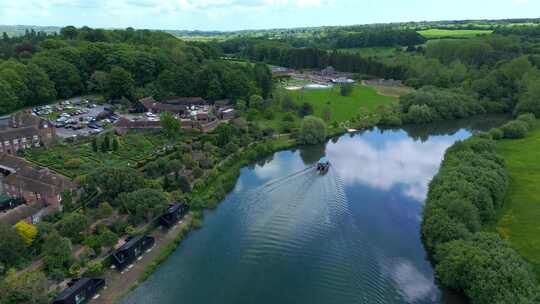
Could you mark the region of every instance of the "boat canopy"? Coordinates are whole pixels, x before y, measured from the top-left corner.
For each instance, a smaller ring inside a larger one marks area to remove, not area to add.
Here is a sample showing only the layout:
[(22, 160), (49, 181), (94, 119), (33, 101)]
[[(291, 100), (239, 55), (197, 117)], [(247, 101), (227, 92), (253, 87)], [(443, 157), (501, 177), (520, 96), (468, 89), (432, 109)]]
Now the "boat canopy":
[(320, 164), (327, 164), (329, 163), (329, 159), (327, 157), (323, 157), (317, 162)]

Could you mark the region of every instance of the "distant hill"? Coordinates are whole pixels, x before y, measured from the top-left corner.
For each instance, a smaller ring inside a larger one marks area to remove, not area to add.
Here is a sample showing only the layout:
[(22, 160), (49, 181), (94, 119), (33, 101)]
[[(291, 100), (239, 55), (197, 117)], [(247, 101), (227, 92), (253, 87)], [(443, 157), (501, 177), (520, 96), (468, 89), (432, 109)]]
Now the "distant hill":
[(24, 35), (26, 30), (30, 31), (33, 30), (37, 32), (55, 33), (60, 31), (61, 27), (55, 26), (44, 26), (24, 25), (0, 25), (0, 33), (6, 32), (4, 33), (6, 33), (11, 37)]

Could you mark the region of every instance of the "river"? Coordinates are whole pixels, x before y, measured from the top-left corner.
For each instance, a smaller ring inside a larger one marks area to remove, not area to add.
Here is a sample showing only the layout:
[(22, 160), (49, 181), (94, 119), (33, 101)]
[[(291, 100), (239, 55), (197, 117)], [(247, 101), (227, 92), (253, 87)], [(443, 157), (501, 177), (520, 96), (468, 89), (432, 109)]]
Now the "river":
[[(254, 303), (262, 304), (289, 303), (452, 303), (436, 284), (432, 267), (428, 261), (420, 237), (421, 214), (430, 179), (436, 174), (446, 149), (456, 141), (469, 137), (474, 130), (485, 129), (500, 123), (504, 118), (483, 118), (428, 126), (391, 130), (375, 129), (332, 139), (323, 145), (275, 153), (272, 157), (242, 169), (234, 191), (230, 193), (217, 209), (206, 213), (203, 228), (190, 234), (164, 264), (149, 278), (123, 300), (123, 304), (146, 303), (172, 304), (177, 303), (231, 304)], [(325, 176), (318, 175), (312, 167), (321, 156), (327, 156), (333, 165)]]

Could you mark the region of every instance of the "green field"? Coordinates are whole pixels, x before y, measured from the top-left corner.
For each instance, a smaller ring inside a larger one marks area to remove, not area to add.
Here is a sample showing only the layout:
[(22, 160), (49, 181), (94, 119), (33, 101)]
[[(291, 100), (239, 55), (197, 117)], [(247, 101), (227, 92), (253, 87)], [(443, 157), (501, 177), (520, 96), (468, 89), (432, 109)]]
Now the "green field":
[(502, 140), (497, 143), (498, 151), (505, 159), (510, 177), (510, 185), (505, 200), (505, 204), (498, 217), (497, 230), (521, 255), (534, 265), (536, 272), (540, 276), (540, 153), (540, 121), (526, 138), (517, 140)]
[(488, 30), (456, 30), (434, 29), (425, 30), (417, 32), (428, 39), (451, 38), (472, 38), (481, 35), (486, 34), (490, 34), (494, 31)]
[(349, 120), (357, 115), (363, 109), (370, 112), (382, 105), (397, 101), (397, 98), (393, 97), (379, 95), (374, 88), (361, 85), (355, 85), (351, 96), (341, 96), (339, 87), (335, 87), (331, 89), (323, 90), (304, 90), (303, 93), (300, 91), (290, 91), (289, 93), (298, 105), (304, 102), (308, 102), (313, 105), (314, 115), (323, 118), (323, 109), (330, 104), (331, 112), (331, 122), (341, 122)]

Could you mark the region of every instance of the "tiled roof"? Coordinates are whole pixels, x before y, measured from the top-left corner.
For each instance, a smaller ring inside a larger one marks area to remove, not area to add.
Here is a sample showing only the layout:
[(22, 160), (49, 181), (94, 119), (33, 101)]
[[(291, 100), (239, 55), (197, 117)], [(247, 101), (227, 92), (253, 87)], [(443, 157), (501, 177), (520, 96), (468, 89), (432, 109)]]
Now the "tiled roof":
[(201, 97), (183, 97), (173, 96), (165, 99), (161, 101), (162, 103), (178, 105), (182, 105), (186, 106), (189, 105), (202, 105), (207, 104), (207, 101), (205, 100)]
[(33, 127), (13, 128), (7, 129), (0, 131), (0, 141), (11, 141), (12, 139), (25, 138), (33, 137), (35, 135), (39, 135), (39, 131), (37, 127)]
[(132, 121), (128, 119), (124, 118), (120, 118), (114, 125), (115, 127), (120, 128), (133, 128), (135, 129), (140, 128), (161, 128), (161, 123), (158, 121)]
[[(42, 210), (46, 205), (39, 202), (34, 204), (30, 205), (23, 204), (4, 213), (0, 213), (0, 222), (2, 222), (10, 225), (14, 225), (20, 221), (28, 218), (36, 214)], [(52, 209), (47, 212), (44, 213), (48, 213), (52, 212)]]
[(28, 163), (22, 158), (7, 154), (8, 153), (0, 153), (0, 168), (8, 169), (9, 170), (14, 172), (18, 171), (24, 167), (28, 165)]

